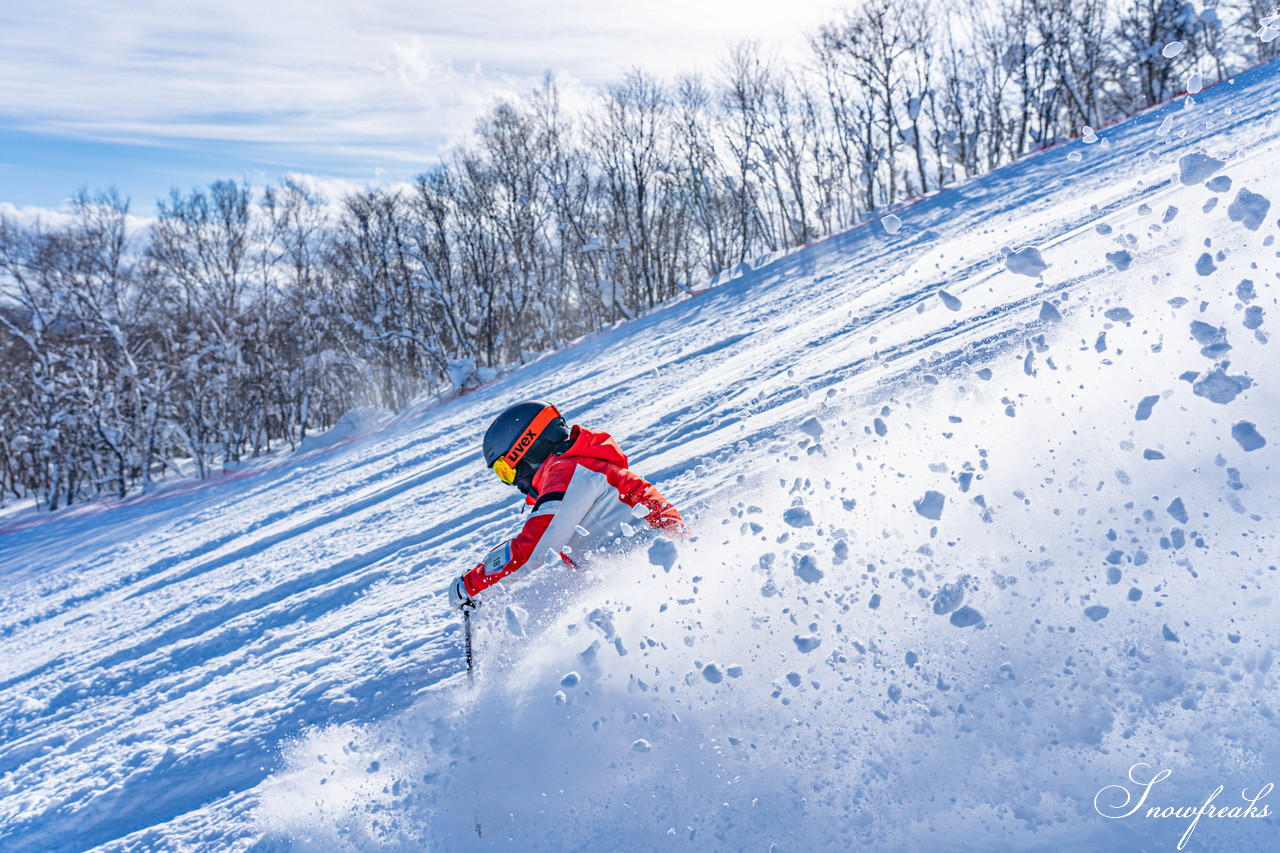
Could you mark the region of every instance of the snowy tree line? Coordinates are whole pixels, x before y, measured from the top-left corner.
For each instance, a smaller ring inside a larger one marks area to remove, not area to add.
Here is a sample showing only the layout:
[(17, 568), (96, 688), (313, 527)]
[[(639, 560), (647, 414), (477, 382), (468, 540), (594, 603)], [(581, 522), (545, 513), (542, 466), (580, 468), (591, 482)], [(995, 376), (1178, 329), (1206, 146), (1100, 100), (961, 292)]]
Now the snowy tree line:
[(48, 508), (147, 487), (168, 468), (204, 474), (301, 440), (356, 405), (400, 407), (416, 395), (482, 381), (493, 370), (640, 312), (745, 261), (845, 229), (872, 211), (1002, 165), (1022, 155), (1278, 55), (1274, 12), (1257, 0), (1231, 0), (1199, 6), (1172, 0), (970, 0), (944, 13), (920, 0), (889, 0), (842, 13), (811, 35), (809, 61), (788, 65), (751, 43), (733, 46), (714, 73), (664, 81), (634, 69), (581, 110), (567, 110), (552, 78), (520, 102), (500, 102), (478, 121), (473, 136), (415, 182), (327, 201), (288, 180), (259, 193), (233, 181), (168, 196), (146, 227), (132, 227), (127, 203), (113, 192), (75, 197), (64, 222), (27, 225), (0, 216), (0, 498), (31, 495)]

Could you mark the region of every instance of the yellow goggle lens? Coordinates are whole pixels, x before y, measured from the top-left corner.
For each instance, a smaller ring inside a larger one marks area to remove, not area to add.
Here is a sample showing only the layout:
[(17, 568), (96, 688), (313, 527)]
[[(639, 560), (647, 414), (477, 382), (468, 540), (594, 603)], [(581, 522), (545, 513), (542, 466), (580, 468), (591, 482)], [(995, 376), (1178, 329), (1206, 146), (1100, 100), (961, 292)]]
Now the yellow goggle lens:
[(502, 482), (509, 485), (514, 483), (516, 476), (516, 471), (507, 461), (504, 457), (500, 457), (491, 465), (492, 469)]

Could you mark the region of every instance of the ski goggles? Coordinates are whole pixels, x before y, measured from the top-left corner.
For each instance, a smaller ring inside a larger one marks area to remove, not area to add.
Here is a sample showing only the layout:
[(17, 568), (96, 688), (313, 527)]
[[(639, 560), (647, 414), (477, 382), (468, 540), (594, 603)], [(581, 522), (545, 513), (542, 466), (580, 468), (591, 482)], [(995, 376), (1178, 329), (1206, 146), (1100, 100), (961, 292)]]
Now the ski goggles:
[(514, 484), (516, 476), (515, 468), (508, 464), (505, 457), (499, 457), (491, 467), (494, 472), (503, 483), (509, 485)]
[(536, 442), (548, 425), (561, 416), (557, 408), (549, 405), (539, 413), (507, 452), (497, 458), (490, 467), (503, 483), (510, 485), (515, 483), (519, 463)]

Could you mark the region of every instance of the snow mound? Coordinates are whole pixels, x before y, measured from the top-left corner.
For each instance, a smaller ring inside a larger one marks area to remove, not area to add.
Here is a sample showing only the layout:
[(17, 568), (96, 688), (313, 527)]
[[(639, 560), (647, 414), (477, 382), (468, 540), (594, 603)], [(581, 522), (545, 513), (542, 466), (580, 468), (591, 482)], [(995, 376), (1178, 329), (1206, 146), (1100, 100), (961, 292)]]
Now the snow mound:
[(321, 433), (307, 436), (300, 445), (297, 453), (304, 454), (335, 445), (372, 432), (389, 422), (394, 415), (389, 409), (373, 406), (366, 406), (352, 409), (344, 413), (332, 427)]

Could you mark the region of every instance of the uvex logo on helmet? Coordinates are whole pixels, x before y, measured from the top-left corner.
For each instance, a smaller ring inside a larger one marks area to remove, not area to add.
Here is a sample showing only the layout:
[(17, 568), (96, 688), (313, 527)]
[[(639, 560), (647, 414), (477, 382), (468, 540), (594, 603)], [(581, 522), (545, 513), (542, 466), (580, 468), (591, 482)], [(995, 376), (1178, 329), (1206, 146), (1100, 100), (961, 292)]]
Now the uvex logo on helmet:
[(537, 433), (531, 428), (526, 431), (509, 451), (504, 455), (510, 465), (514, 467), (537, 438)]

